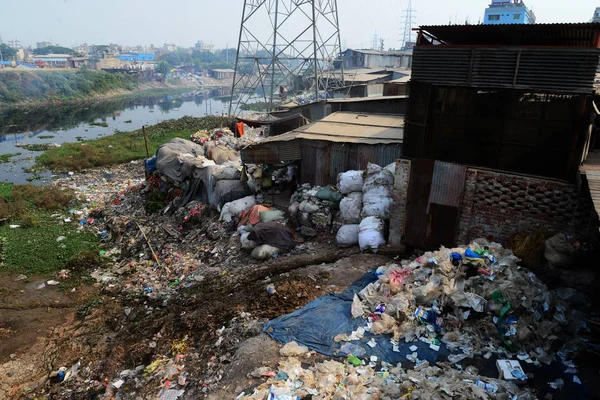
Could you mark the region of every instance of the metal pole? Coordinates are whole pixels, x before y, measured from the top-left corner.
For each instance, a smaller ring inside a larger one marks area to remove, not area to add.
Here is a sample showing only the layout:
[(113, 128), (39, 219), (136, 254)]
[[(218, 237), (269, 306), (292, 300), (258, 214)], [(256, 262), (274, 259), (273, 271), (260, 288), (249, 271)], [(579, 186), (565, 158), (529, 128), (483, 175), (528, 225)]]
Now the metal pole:
[[(273, 108), (274, 82), (276, 57), (277, 45), (277, 30), (278, 26), (279, 0), (275, 0), (275, 7), (274, 30), (273, 40), (272, 59), (272, 70), (271, 77), (270, 94), (269, 109), (272, 110)], [(314, 14), (314, 9), (313, 12)]]
[(336, 23), (338, 31), (338, 40), (340, 52), (339, 55), (340, 60), (341, 76), (341, 85), (343, 86), (345, 82), (344, 80), (344, 76), (343, 55), (343, 51), (341, 39), (341, 35), (339, 25), (339, 17), (337, 4), (337, 0), (334, 0), (335, 12)]
[(317, 58), (317, 44), (316, 21), (316, 16), (315, 1), (317, 0), (312, 0), (312, 15), (313, 33), (314, 63), (315, 88), (315, 101), (318, 101), (319, 85), (318, 77)]
[(145, 145), (147, 155), (147, 159), (150, 159), (149, 153), (149, 149), (147, 137), (146, 133), (145, 126), (142, 126), (143, 133)]
[(235, 65), (234, 72), (232, 87), (230, 104), (228, 114), (228, 119), (231, 115), (234, 98), (233, 99), (234, 94), (234, 90), (236, 85), (237, 73), (239, 65), (239, 56), (241, 43), (242, 39), (242, 35), (244, 27), (245, 16), (247, 4), (247, 0), (245, 0), (244, 3), (241, 21), (240, 28), (238, 43), (236, 55), (236, 61)]

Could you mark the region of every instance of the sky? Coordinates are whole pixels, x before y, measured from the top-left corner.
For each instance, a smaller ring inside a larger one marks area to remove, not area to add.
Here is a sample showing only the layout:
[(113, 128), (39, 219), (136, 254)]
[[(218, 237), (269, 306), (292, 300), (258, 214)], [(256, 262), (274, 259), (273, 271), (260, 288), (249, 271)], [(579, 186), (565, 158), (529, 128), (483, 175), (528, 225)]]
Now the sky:
[[(22, 1), (0, 0), (0, 38), (5, 42), (16, 39), (26, 46), (35, 46), (36, 42), (47, 41), (69, 47), (86, 42), (90, 44), (154, 45), (161, 46), (166, 43), (171, 43), (184, 47), (191, 47), (199, 40), (213, 44), (217, 48), (236, 47), (244, 0), (26, 0)], [(385, 48), (396, 48), (401, 46), (401, 13), (407, 6), (409, 0), (337, 0), (342, 44), (351, 48), (370, 48), (375, 34), (384, 39)], [(490, 0), (412, 0), (412, 7), (415, 11), (415, 25), (445, 25), (450, 22), (462, 24), (466, 21), (475, 24), (482, 20), (484, 11)], [(538, 23), (589, 22), (595, 9), (600, 3), (595, 0), (571, 0), (566, 7), (564, 0), (525, 0), (526, 4), (535, 11)], [(268, 22), (261, 29), (268, 30)]]

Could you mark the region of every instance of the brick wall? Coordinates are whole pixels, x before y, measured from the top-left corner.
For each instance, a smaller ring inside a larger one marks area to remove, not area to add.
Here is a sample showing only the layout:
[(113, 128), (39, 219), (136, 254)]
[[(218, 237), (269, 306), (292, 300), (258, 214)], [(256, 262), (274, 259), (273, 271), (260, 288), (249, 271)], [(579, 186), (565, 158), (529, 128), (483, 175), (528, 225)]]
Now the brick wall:
[(407, 193), (409, 183), (411, 164), (410, 160), (401, 159), (396, 161), (395, 179), (393, 195), (393, 204), (390, 215), (390, 222), (389, 243), (393, 246), (397, 246), (401, 244), (403, 233), (406, 209)]
[(505, 243), (512, 234), (518, 231), (533, 233), (540, 230), (557, 231), (574, 234), (585, 233), (593, 211), (590, 197), (582, 194), (576, 185), (563, 182), (470, 168), (467, 173), (460, 220), (458, 243), (464, 244), (475, 238), (492, 236), (495, 241)]

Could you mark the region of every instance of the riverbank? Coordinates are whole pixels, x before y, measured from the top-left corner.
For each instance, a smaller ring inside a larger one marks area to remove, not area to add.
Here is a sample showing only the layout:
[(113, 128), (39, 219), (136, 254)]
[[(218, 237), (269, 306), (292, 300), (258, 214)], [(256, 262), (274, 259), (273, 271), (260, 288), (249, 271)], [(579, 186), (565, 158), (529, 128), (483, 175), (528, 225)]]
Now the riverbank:
[(157, 84), (145, 84), (133, 90), (117, 89), (101, 94), (97, 94), (81, 98), (76, 98), (61, 100), (58, 99), (42, 101), (30, 100), (13, 103), (6, 103), (0, 102), (0, 112), (8, 110), (38, 109), (52, 107), (58, 107), (74, 105), (93, 105), (105, 102), (120, 100), (132, 100), (145, 97), (152, 97), (182, 94), (195, 91), (213, 90), (218, 87), (211, 86), (189, 85), (163, 84), (155, 83)]
[[(146, 158), (146, 151), (142, 128), (131, 132), (118, 132), (113, 135), (97, 139), (65, 144), (60, 147), (50, 149), (41, 155), (37, 157), (35, 169), (39, 170), (47, 168), (54, 172), (81, 171), (89, 168), (113, 165)], [(205, 117), (186, 117), (164, 121), (160, 123), (146, 128), (146, 133), (148, 141), (149, 152), (152, 157), (160, 145), (174, 138), (179, 137), (189, 139), (191, 134), (200, 130), (209, 130), (226, 125), (226, 119), (221, 117), (213, 116)]]

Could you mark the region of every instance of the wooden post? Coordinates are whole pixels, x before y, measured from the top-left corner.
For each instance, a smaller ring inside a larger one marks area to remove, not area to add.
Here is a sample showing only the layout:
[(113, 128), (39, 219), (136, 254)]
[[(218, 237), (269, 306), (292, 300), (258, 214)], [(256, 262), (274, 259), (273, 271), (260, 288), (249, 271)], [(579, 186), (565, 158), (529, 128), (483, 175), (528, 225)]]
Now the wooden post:
[(147, 155), (147, 159), (149, 159), (150, 158), (149, 151), (148, 143), (147, 138), (145, 127), (146, 126), (142, 126), (143, 133), (145, 145)]

